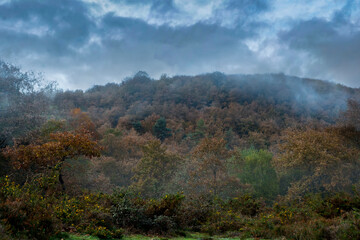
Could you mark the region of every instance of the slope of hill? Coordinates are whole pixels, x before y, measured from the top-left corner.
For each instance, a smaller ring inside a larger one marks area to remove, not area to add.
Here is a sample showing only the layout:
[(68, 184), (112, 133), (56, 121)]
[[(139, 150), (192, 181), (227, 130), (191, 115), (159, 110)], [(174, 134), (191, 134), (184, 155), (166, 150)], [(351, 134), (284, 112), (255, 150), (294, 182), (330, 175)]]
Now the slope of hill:
[(226, 122), (227, 128), (231, 127), (237, 134), (242, 135), (244, 131), (244, 125), (252, 125), (253, 130), (258, 130), (261, 121), (272, 121), (281, 128), (289, 127), (298, 123), (312, 121), (333, 124), (341, 112), (346, 109), (347, 100), (359, 96), (360, 90), (320, 80), (292, 77), (280, 74), (234, 75), (225, 75), (219, 72), (195, 76), (181, 76), (169, 77), (163, 76), (158, 80), (152, 80), (144, 71), (139, 73), (119, 84), (111, 83), (101, 86), (96, 86), (86, 91), (72, 91), (60, 92), (55, 96), (54, 103), (60, 111), (67, 112), (74, 108), (79, 108), (89, 113), (92, 118), (99, 124), (110, 123), (112, 127), (117, 126), (119, 118), (125, 117), (131, 123), (143, 120), (153, 114), (172, 119), (176, 122), (190, 122), (194, 123), (201, 118), (217, 117), (218, 121)]

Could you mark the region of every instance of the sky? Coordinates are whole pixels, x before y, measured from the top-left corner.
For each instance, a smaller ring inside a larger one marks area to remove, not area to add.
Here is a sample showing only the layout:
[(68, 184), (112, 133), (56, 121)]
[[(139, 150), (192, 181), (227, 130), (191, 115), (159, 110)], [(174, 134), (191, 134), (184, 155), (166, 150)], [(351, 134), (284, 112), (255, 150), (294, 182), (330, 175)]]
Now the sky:
[(110, 82), (119, 82), (139, 71), (144, 71), (157, 80), (162, 74), (172, 75), (194, 75), (218, 71), (228, 74), (276, 73), (327, 80), (353, 87), (360, 87), (360, 0), (193, 0), (0, 0), (0, 59), (4, 61), (20, 67), (23, 71), (31, 71), (42, 74), (46, 80), (58, 82), (60, 89), (85, 89)]

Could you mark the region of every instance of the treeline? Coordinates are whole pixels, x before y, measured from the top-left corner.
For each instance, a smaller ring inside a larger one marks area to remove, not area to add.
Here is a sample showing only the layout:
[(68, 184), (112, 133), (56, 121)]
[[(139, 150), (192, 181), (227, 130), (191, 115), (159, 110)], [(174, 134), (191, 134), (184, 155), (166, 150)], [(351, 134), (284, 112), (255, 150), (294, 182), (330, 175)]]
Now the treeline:
[[(357, 189), (360, 179), (360, 115), (359, 90), (323, 81), (286, 76), (282, 74), (252, 75), (227, 75), (216, 73), (194, 76), (162, 77), (158, 80), (151, 79), (146, 73), (140, 72), (119, 84), (111, 83), (104, 86), (96, 86), (86, 91), (61, 91), (31, 73), (24, 73), (9, 64), (1, 63), (0, 68), (0, 134), (0, 173), (3, 177), (0, 186), (0, 216), (3, 230), (13, 236), (19, 233), (43, 239), (62, 231), (74, 231), (93, 234), (106, 238), (121, 237), (122, 231), (167, 234), (183, 234), (185, 230), (201, 231), (213, 234), (229, 232), (242, 237), (285, 237), (302, 239), (331, 237), (344, 239), (360, 236)], [(336, 224), (342, 226), (335, 231)]]

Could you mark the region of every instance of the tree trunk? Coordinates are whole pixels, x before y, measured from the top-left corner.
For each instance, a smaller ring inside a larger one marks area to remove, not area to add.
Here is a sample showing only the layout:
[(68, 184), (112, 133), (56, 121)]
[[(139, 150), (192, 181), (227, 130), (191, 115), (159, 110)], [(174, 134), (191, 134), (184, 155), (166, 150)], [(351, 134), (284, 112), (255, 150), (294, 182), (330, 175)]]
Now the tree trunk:
[(65, 191), (65, 184), (63, 178), (63, 176), (61, 172), (61, 168), (59, 171), (59, 181), (62, 187), (62, 190)]
[(62, 166), (65, 160), (65, 158), (63, 158), (60, 164), (59, 169), (59, 181), (61, 185), (63, 191), (65, 191), (65, 184), (63, 179), (62, 170)]

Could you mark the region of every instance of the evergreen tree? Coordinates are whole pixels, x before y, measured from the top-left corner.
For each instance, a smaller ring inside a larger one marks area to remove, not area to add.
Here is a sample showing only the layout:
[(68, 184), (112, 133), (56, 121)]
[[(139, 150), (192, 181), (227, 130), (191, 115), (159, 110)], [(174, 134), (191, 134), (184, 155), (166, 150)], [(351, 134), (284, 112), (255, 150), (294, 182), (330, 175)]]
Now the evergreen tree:
[(164, 139), (171, 136), (171, 129), (167, 128), (166, 126), (166, 122), (165, 118), (161, 117), (161, 118), (157, 120), (153, 128), (154, 135), (159, 139), (162, 141), (166, 140)]

